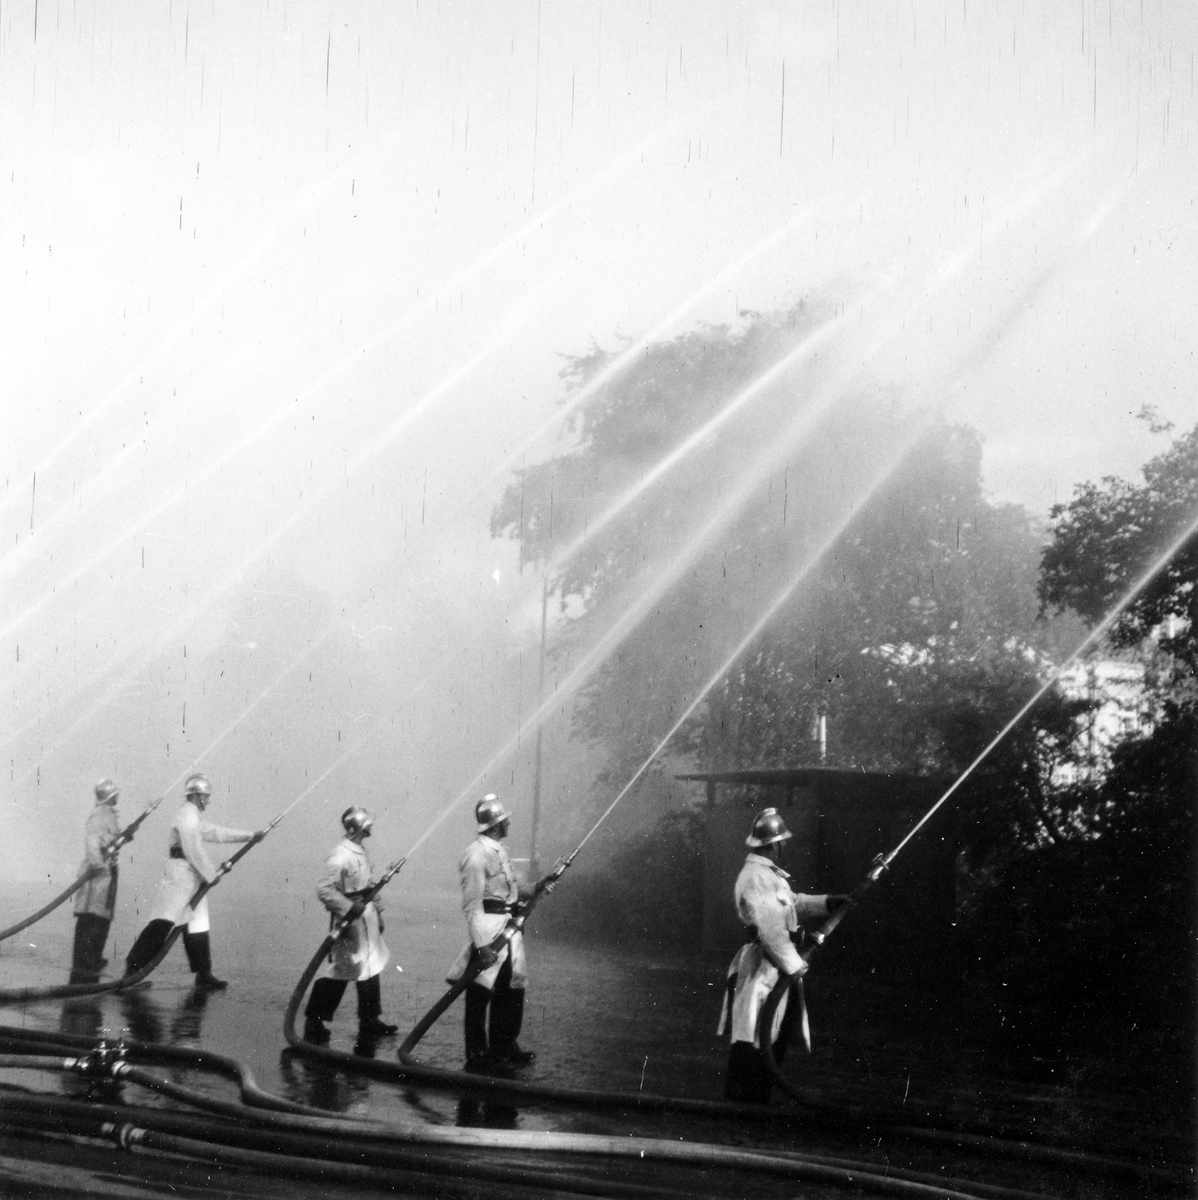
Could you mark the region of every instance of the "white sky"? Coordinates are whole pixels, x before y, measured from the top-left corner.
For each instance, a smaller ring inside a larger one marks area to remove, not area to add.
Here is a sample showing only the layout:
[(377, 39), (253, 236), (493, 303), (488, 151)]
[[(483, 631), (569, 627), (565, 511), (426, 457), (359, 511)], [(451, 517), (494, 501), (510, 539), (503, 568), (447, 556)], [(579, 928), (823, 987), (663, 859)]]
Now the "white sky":
[[(326, 597), (330, 622), (374, 643), (375, 661), (421, 680), (466, 633), (481, 638), (488, 682), (451, 684), (482, 730), (469, 750), (415, 730), (392, 765), (450, 796), (509, 732), (511, 693), (527, 715), (527, 662), (514, 686), (504, 672), (534, 635), (536, 595), (487, 536), (488, 511), (514, 463), (552, 447), (551, 436), (525, 446), (559, 400), (562, 356), (789, 304), (808, 292), (839, 296), (854, 315), (837, 347), (841, 360), (916, 403), (939, 405), (985, 434), (987, 486), (1043, 514), (1082, 480), (1136, 471), (1161, 445), (1134, 416), (1146, 402), (1183, 427), (1196, 420), (1196, 6), (1183, 0), (1078, 2), (726, 3), (130, 3), (12, 0), (0, 9), (0, 629), (11, 803), (19, 809), (53, 789), (74, 820), (92, 779), (112, 772), (160, 792), (247, 703), (226, 697), (217, 713), (186, 675), (167, 679), (155, 663), (220, 647), (245, 596), (286, 577)], [(178, 727), (170, 755), (157, 720), (188, 696), (203, 735)], [(305, 626), (278, 653), (290, 662), (312, 634)], [(331, 761), (312, 746), (308, 781)], [(112, 725), (117, 696), (131, 717)]]

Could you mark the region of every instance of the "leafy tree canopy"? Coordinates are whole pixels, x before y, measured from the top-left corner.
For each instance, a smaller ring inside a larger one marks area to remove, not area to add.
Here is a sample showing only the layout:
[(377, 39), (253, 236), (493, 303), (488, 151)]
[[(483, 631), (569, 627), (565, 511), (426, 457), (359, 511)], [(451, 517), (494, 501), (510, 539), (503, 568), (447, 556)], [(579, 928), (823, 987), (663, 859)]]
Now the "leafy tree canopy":
[[(555, 652), (562, 661), (615, 624), (648, 593), (653, 605), (593, 676), (576, 710), (576, 731), (607, 746), (612, 776), (626, 778), (704, 687), (768, 606), (794, 588), (767, 627), (742, 653), (677, 737), (674, 748), (710, 766), (800, 765), (818, 760), (812, 721), (827, 717), (827, 764), (885, 770), (950, 771), (965, 763), (1034, 688), (1040, 639), (1035, 594), (1039, 529), (1021, 508), (988, 501), (981, 484), (981, 442), (974, 431), (901, 407), (896, 397), (840, 384), (839, 364), (816, 357), (758, 389), (757, 381), (832, 316), (833, 307), (807, 300), (784, 314), (751, 314), (741, 328), (705, 327), (653, 346), (600, 386), (578, 411), (570, 447), (513, 480), (493, 515), (494, 532), (520, 539), (524, 560), (542, 563), (566, 614)], [(568, 364), (564, 376), (573, 389), (597, 379), (614, 357), (599, 349)]]
[[(1114, 477), (1078, 486), (1073, 501), (1053, 508), (1052, 540), (1044, 552), (1039, 593), (1045, 608), (1071, 608), (1093, 624), (1106, 616), (1174, 540), (1198, 518), (1198, 425), (1144, 467), (1144, 484), (1135, 485)], [(1161, 681), (1167, 689), (1192, 692), (1198, 665), (1198, 533), (1194, 533), (1120, 616), (1109, 634), (1112, 645), (1121, 650), (1140, 648), (1153, 636), (1169, 661), (1167, 675)]]

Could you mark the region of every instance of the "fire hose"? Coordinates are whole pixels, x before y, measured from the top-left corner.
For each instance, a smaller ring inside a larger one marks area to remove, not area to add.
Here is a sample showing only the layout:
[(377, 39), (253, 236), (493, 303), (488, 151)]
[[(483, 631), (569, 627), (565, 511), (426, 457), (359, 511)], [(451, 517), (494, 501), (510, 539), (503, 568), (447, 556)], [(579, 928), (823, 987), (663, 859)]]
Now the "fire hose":
[[(186, 923), (176, 925), (171, 929), (164, 942), (150, 960), (137, 970), (109, 983), (83, 984), (68, 984), (40, 988), (36, 987), (0, 989), (0, 1004), (9, 1004), (48, 999), (101, 994), (126, 990), (140, 984), (160, 965), (175, 942), (186, 927)], [(187, 907), (192, 910), (200, 901), (236, 864), (246, 853), (265, 838), (281, 820), (282, 816), (276, 818), (263, 830), (257, 833), (218, 867), (212, 881), (203, 881), (189, 899)]]
[[(265, 1135), (278, 1131), (304, 1133), (306, 1141), (316, 1136), (439, 1145), (521, 1149), (545, 1149), (571, 1153), (615, 1153), (610, 1144), (629, 1145), (626, 1138), (600, 1140), (591, 1135), (517, 1135), (478, 1129), (438, 1129), (419, 1124), (398, 1128), (303, 1105), (261, 1090), (248, 1067), (235, 1059), (204, 1050), (137, 1041), (95, 1044), (87, 1037), (0, 1027), (0, 1045), (23, 1053), (0, 1058), (0, 1067), (31, 1068), (81, 1075), (91, 1082), (130, 1082), (217, 1116), (256, 1126), (244, 1133), (250, 1145), (261, 1146)], [(1102, 1156), (1051, 1150), (1046, 1147), (951, 1132), (871, 1125), (870, 1136), (883, 1131), (911, 1140), (953, 1140), (976, 1150), (1034, 1157), (1069, 1167), (1177, 1181), (1178, 1172)], [(238, 1082), (244, 1103), (235, 1104), (160, 1078), (127, 1061), (125, 1057), (213, 1071)], [(1007, 1188), (972, 1183), (962, 1184), (888, 1166), (888, 1174), (900, 1179), (968, 1189), (972, 1195), (1012, 1198), (1027, 1195)], [(872, 1170), (875, 1164), (842, 1159), (771, 1151), (770, 1155), (851, 1171)], [(643, 1156), (651, 1161), (677, 1142), (654, 1143), (653, 1139), (634, 1139), (632, 1157)], [(682, 1161), (706, 1161), (701, 1150), (690, 1147)], [(723, 1165), (758, 1165), (758, 1159), (742, 1164), (728, 1163), (720, 1147), (711, 1147)], [(750, 1110), (756, 1106), (723, 1106)], [(63, 1055), (64, 1050), (86, 1052)]]
[(103, 848), (102, 854), (108, 861), (107, 865), (92, 868), (80, 876), (66, 889), (44, 906), (20, 922), (0, 931), (0, 942), (35, 924), (67, 900), (91, 880), (103, 875), (115, 861), (120, 849), (132, 841), (139, 827), (145, 820), (162, 802), (161, 797), (152, 802), (142, 813)]
[[(397, 1051), (399, 1060), (404, 1063), (414, 1063), (411, 1052), (428, 1030), (478, 976), (487, 969), (476, 949), (460, 979), (454, 982), (447, 991), (417, 1024), (404, 1040)], [(550, 872), (537, 883), (533, 895), (523, 902), (518, 913), (511, 916), (500, 934), (487, 947), (498, 954), (507, 948), (516, 933), (522, 933), (525, 924), (541, 898), (549, 892), (571, 864), (577, 849), (573, 854), (559, 861)]]
[[(71, 1128), (93, 1122), (91, 1136), (107, 1136), (127, 1150), (138, 1144), (176, 1150), (205, 1160), (241, 1163), (252, 1168), (295, 1174), (304, 1162), (355, 1163), (377, 1169), (414, 1168), (502, 1183), (530, 1184), (588, 1194), (630, 1196), (660, 1194), (661, 1188), (613, 1181), (607, 1169), (594, 1178), (559, 1171), (531, 1171), (524, 1165), (508, 1166), (491, 1161), (495, 1150), (599, 1156), (651, 1164), (664, 1163), (699, 1169), (722, 1168), (854, 1187), (879, 1194), (961, 1200), (988, 1197), (998, 1200), (1041, 1200), (1026, 1191), (955, 1180), (856, 1160), (653, 1138), (541, 1132), (502, 1131), (417, 1125), (394, 1128), (376, 1122), (243, 1108), (159, 1079), (122, 1061), (97, 1063), (94, 1056), (60, 1059), (43, 1055), (0, 1055), (0, 1068), (42, 1070), (136, 1083), (237, 1121), (235, 1126), (176, 1112), (22, 1094), (18, 1099), (0, 1095), (0, 1125), (43, 1130), (48, 1116)], [(487, 1151), (486, 1162), (463, 1159), (462, 1151)], [(353, 1179), (378, 1185), (377, 1173)], [(415, 1147), (444, 1147), (454, 1152), (447, 1154)]]

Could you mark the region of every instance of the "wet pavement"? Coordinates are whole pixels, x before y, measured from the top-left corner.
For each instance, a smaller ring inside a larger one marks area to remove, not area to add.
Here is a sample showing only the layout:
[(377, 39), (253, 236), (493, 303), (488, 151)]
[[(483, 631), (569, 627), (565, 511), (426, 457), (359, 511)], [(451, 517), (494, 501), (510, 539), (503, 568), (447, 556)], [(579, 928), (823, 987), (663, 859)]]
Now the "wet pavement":
[[(324, 935), (319, 913), (273, 923), (269, 939), (217, 908), (213, 936), (215, 968), (231, 982), (226, 992), (196, 992), (180, 946), (158, 970), (150, 987), (122, 994), (11, 1005), (0, 1010), (3, 1025), (203, 1047), (247, 1063), (262, 1088), (319, 1108), (386, 1119), (509, 1129), (632, 1134), (841, 1154), (1067, 1196), (1138, 1196), (1128, 1181), (1072, 1175), (1025, 1158), (1001, 1159), (957, 1146), (905, 1141), (891, 1132), (909, 1114), (913, 1124), (933, 1115), (968, 1125), (998, 1127), (1039, 1139), (1109, 1147), (1111, 1153), (1156, 1146), (1156, 1154), (1174, 1158), (1188, 1133), (1184, 1120), (1163, 1122), (1150, 1097), (1078, 1087), (1076, 1071), (1047, 1069), (1035, 1080), (1003, 1073), (982, 1048), (968, 1046), (931, 1018), (922, 1034), (918, 1020), (899, 1031), (885, 1019), (886, 997), (878, 996), (872, 1019), (844, 1021), (846, 981), (811, 976), (807, 993), (816, 1043), (811, 1057), (788, 1059), (787, 1070), (813, 1104), (885, 1111), (885, 1120), (836, 1129), (822, 1122), (757, 1123), (479, 1098), (368, 1077), (306, 1059), (287, 1048), (281, 1023), (290, 992)], [(530, 984), (522, 1044), (538, 1053), (537, 1063), (520, 1077), (571, 1088), (721, 1099), (725, 1048), (715, 1034), (724, 963), (676, 957), (660, 960), (538, 938), (534, 927), (529, 936)], [(464, 937), (454, 895), (444, 894), (405, 897), (388, 908), (387, 940), (394, 956), (383, 976), (384, 1016), (406, 1033), (445, 990), (444, 976)], [(56, 913), (28, 937), (15, 938), (0, 949), (0, 980), (6, 987), (65, 983), (70, 918)], [(454, 1070), (462, 1065), (460, 1001), (429, 1033), (416, 1052), (423, 1063)], [(226, 1080), (176, 1067), (154, 1068), (159, 1074), (213, 1095), (235, 1100), (237, 1090)], [(352, 987), (334, 1021), (331, 1048), (353, 1054), (357, 1021)], [(4, 1081), (60, 1093), (74, 1084), (45, 1072), (10, 1072)], [(130, 1103), (164, 1106), (168, 1100), (130, 1088)], [(110, 948), (116, 964), (135, 930), (121, 929)], [(380, 1041), (370, 1052), (394, 1060), (398, 1037)]]

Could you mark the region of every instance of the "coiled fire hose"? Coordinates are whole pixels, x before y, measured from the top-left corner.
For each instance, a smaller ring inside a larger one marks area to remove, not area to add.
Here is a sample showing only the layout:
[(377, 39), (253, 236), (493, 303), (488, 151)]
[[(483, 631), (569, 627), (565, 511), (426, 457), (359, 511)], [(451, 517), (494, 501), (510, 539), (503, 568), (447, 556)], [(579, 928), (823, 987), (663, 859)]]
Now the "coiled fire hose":
[[(0, 931), (0, 942), (33, 925), (58, 907), (91, 880), (103, 874), (108, 870), (108, 866), (94, 867), (81, 875), (66, 889), (44, 906), (20, 922)], [(162, 802), (161, 797), (152, 802), (141, 814), (104, 847), (102, 853), (109, 863), (114, 862), (121, 848), (132, 841), (139, 827), (145, 820)]]
[[(147, 978), (165, 958), (174, 943), (186, 927), (185, 923), (173, 927), (163, 944), (147, 964), (135, 972), (105, 984), (69, 984), (46, 987), (31, 987), (11, 989), (0, 989), (0, 1004), (21, 1003), (46, 999), (92, 995), (126, 990), (137, 985)], [(265, 838), (281, 820), (281, 816), (274, 820), (263, 830), (256, 834), (218, 867), (213, 880), (202, 882), (190, 898), (187, 907), (192, 910), (200, 901), (236, 864), (251, 849)]]

